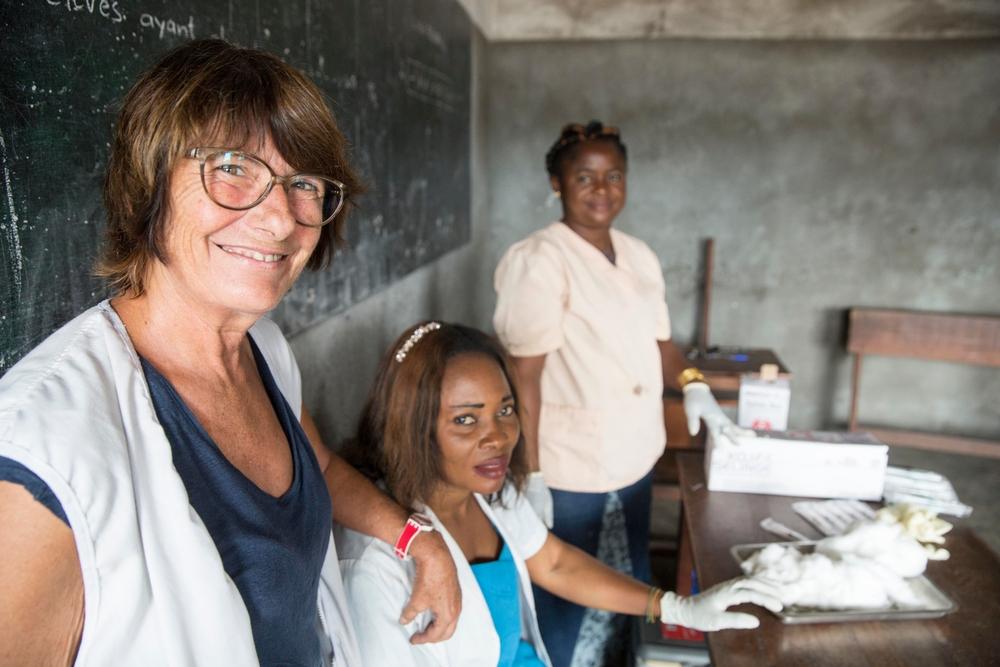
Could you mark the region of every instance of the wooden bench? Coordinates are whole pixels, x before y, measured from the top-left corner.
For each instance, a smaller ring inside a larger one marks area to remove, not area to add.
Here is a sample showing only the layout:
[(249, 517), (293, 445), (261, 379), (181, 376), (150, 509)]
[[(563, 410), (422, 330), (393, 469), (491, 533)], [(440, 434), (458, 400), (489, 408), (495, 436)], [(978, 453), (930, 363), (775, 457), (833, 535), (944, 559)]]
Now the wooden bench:
[(859, 425), (857, 417), (862, 360), (865, 355), (893, 356), (1000, 367), (1000, 316), (984, 316), (868, 308), (851, 308), (849, 314), (848, 351), (854, 354), (849, 423), (849, 429), (869, 431), (887, 444), (973, 455), (1000, 458), (1000, 443), (979, 439)]

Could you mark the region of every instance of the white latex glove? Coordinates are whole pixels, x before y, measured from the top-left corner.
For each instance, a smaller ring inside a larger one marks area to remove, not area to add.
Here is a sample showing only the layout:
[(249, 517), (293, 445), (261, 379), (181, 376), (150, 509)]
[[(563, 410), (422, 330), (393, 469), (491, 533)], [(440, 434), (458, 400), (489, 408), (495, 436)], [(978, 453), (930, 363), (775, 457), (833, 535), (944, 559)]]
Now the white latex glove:
[(950, 558), (950, 552), (946, 549), (933, 546), (945, 543), (944, 535), (952, 529), (953, 525), (939, 518), (936, 513), (925, 508), (903, 504), (893, 505), (880, 509), (876, 514), (878, 520), (884, 523), (897, 523), (901, 524), (903, 531), (917, 540), (922, 544), (929, 560), (946, 560)]
[(664, 623), (680, 625), (700, 631), (713, 631), (727, 629), (751, 629), (759, 626), (759, 620), (751, 614), (726, 611), (729, 606), (745, 603), (751, 603), (763, 606), (773, 612), (779, 612), (782, 608), (777, 589), (766, 582), (745, 578), (737, 578), (717, 585), (697, 595), (688, 597), (679, 596), (671, 592), (665, 592), (660, 602), (660, 620)]
[(707, 384), (703, 382), (690, 382), (683, 387), (684, 399), (684, 408), (690, 435), (694, 436), (700, 431), (701, 421), (704, 421), (711, 435), (717, 444), (723, 445), (727, 444), (736, 445), (735, 438), (740, 436), (753, 437), (757, 434), (752, 430), (741, 428), (735, 425), (723, 411), (712, 394)]
[(952, 529), (953, 525), (938, 517), (936, 513), (925, 508), (906, 504), (901, 504), (882, 508), (875, 514), (879, 520), (886, 523), (899, 523), (907, 534), (924, 543), (944, 544), (945, 540), (944, 535)]
[(535, 512), (548, 529), (552, 529), (554, 522), (554, 516), (553, 501), (551, 492), (545, 483), (543, 475), (541, 471), (535, 471), (528, 474), (527, 483), (525, 488), (524, 495)]

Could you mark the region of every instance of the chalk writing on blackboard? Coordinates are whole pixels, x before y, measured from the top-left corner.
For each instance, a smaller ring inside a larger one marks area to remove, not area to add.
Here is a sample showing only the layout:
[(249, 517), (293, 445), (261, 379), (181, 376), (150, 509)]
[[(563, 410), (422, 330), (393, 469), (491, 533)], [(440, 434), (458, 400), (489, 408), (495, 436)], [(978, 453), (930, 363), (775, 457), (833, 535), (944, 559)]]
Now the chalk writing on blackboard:
[(194, 18), (189, 16), (186, 22), (176, 21), (173, 19), (162, 19), (154, 15), (147, 13), (140, 14), (140, 26), (144, 28), (150, 28), (157, 32), (160, 39), (163, 39), (165, 35), (169, 35), (188, 39), (192, 39), (196, 38), (194, 26)]
[(254, 2), (206, 0), (3, 0), (6, 11), (3, 98), (0, 104), (0, 374), (56, 328), (109, 293), (93, 272), (105, 226), (101, 187), (115, 111), (135, 77), (166, 50), (189, 39), (214, 35), (274, 53), (313, 77), (332, 105), (339, 124), (351, 144), (353, 161), (369, 188), (347, 223), (348, 248), (338, 252), (328, 269), (304, 275), (271, 316), (290, 336), (383, 289), (419, 267), (466, 243), (470, 237), (470, 103), (471, 23), (457, 0), (263, 0)]
[(4, 241), (4, 253), (9, 256), (10, 271), (15, 293), (15, 298), (19, 301), (21, 296), (22, 288), (23, 258), (20, 237), (18, 229), (20, 220), (16, 210), (11, 185), (11, 176), (7, 161), (7, 152), (6, 143), (2, 132), (0, 132), (0, 160), (2, 164), (5, 193), (5, 201), (9, 214), (9, 220), (0, 223), (0, 228)]
[(440, 31), (433, 26), (425, 22), (419, 21), (413, 24), (413, 29), (417, 32), (422, 35), (433, 45), (443, 52), (447, 52), (447, 43)]
[(119, 8), (116, 0), (47, 0), (48, 4), (54, 6), (64, 6), (69, 12), (80, 12), (85, 11), (93, 15), (95, 14), (107, 19), (113, 23), (120, 23), (125, 20), (125, 15)]
[(444, 73), (413, 58), (408, 57), (403, 61), (400, 73), (400, 77), (404, 83), (405, 91), (412, 97), (434, 105), (443, 111), (454, 112), (459, 97), (452, 80)]

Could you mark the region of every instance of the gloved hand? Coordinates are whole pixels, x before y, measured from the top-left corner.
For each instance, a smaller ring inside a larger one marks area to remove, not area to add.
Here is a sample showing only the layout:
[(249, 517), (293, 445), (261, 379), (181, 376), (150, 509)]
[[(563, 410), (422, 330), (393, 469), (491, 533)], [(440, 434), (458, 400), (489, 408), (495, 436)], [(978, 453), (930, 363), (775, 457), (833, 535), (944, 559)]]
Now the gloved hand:
[(730, 444), (735, 445), (735, 437), (743, 436), (752, 437), (756, 435), (753, 430), (741, 428), (735, 425), (721, 409), (706, 383), (702, 382), (690, 382), (683, 387), (685, 416), (687, 417), (689, 433), (693, 436), (700, 431), (700, 422), (704, 420), (713, 439), (720, 445)]
[(751, 629), (759, 626), (759, 621), (755, 616), (745, 613), (725, 611), (728, 607), (747, 602), (763, 606), (773, 612), (782, 610), (782, 604), (778, 598), (777, 589), (765, 582), (747, 578), (737, 578), (717, 585), (695, 596), (686, 597), (670, 592), (665, 592), (660, 602), (660, 620), (664, 623), (680, 625), (702, 631), (712, 631), (726, 629)]
[(545, 483), (543, 475), (540, 470), (529, 473), (525, 489), (524, 494), (529, 503), (547, 528), (552, 529), (554, 522), (554, 516), (553, 501), (551, 492)]

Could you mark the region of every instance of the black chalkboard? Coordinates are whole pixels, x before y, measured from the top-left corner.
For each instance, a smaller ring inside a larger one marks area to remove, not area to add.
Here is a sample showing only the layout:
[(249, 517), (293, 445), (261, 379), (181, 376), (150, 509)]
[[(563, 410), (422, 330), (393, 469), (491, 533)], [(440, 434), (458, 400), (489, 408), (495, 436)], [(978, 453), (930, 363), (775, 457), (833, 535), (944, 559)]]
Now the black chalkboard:
[(353, 160), (371, 188), (347, 224), (348, 249), (339, 252), (327, 271), (305, 274), (272, 316), (290, 335), (382, 289), (404, 275), (468, 241), (470, 226), (470, 169), (469, 165), (471, 29), (467, 16), (455, 0), (136, 0), (4, 0), (0, 26), (3, 42), (0, 63), (0, 274), (0, 374), (66, 320), (107, 295), (102, 282), (91, 275), (104, 227), (100, 187), (116, 105), (137, 74), (167, 49), (191, 38), (221, 36), (235, 43), (270, 50), (309, 74), (331, 99), (336, 117), (353, 146)]

